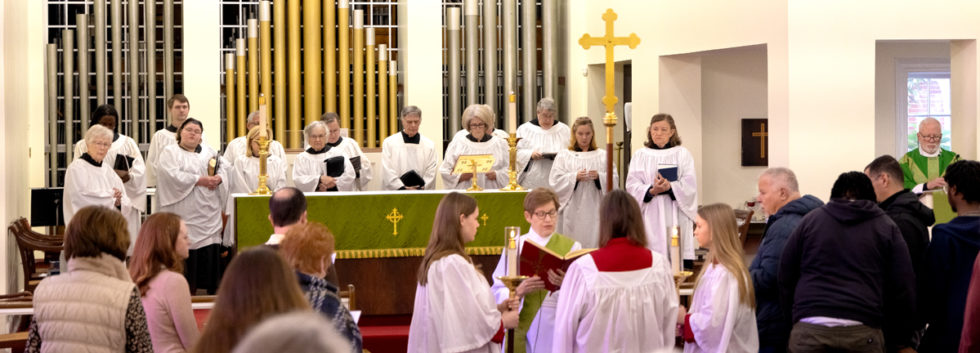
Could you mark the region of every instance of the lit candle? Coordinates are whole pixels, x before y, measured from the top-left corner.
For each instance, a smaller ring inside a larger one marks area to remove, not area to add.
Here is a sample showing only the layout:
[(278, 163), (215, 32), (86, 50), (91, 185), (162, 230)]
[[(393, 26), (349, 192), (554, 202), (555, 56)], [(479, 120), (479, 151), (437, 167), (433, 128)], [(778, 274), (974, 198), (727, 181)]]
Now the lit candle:
[(507, 261), (507, 276), (518, 276), (518, 249), (517, 242), (518, 232), (517, 227), (507, 227), (505, 230), (507, 245), (506, 253)]
[[(512, 90), (509, 95), (508, 110), (508, 125), (509, 133), (513, 134), (516, 133), (517, 123), (517, 115), (516, 96)], [(488, 131), (488, 133), (492, 133), (492, 131)]]
[(670, 258), (673, 272), (677, 273), (681, 272), (679, 241), (678, 229), (677, 225), (671, 228), (671, 235)]
[(266, 120), (267, 118), (266, 111), (267, 107), (264, 96), (260, 96), (258, 100), (259, 108), (259, 130), (260, 128), (259, 135), (261, 137), (268, 137), (267, 132), (267, 124)]

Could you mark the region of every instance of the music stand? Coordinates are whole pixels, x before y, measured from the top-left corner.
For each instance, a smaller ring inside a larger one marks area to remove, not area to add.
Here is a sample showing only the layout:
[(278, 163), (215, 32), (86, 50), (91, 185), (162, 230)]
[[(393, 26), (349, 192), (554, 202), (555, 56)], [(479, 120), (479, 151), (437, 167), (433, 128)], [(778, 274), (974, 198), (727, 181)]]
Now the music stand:
[(62, 203), (63, 199), (63, 187), (54, 187), (50, 188), (31, 188), (31, 227), (50, 226), (55, 227), (65, 225)]

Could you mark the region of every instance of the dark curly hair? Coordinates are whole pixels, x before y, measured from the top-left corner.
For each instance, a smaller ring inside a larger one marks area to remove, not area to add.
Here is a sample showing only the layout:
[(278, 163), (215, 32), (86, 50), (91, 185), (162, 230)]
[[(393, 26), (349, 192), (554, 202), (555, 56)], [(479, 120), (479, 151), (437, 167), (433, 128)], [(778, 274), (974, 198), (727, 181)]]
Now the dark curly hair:
[(945, 173), (944, 179), (950, 188), (955, 188), (957, 192), (963, 195), (963, 199), (968, 203), (980, 203), (980, 162), (971, 160), (960, 160), (948, 166)]
[(833, 185), (830, 198), (833, 200), (867, 200), (872, 202), (876, 202), (876, 195), (870, 179), (863, 173), (855, 171), (841, 173)]

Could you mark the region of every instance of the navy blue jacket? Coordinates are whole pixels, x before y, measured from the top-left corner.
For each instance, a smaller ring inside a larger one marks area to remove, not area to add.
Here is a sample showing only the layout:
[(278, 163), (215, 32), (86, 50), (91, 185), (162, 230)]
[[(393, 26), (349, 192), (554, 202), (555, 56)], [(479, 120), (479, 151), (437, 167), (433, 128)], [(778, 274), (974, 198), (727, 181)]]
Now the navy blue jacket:
[(924, 294), (925, 312), (929, 325), (918, 352), (956, 352), (960, 341), (967, 295), (973, 269), (973, 263), (980, 249), (980, 217), (959, 216), (947, 223), (936, 225), (933, 229), (932, 240), (928, 247), (925, 266), (926, 272)]
[(806, 195), (784, 205), (775, 214), (770, 216), (767, 222), (762, 241), (749, 269), (754, 287), (756, 300), (756, 317), (759, 334), (760, 346), (765, 347), (775, 347), (782, 351), (787, 345), (791, 326), (780, 309), (778, 292), (777, 273), (780, 258), (786, 241), (804, 216), (811, 211), (823, 205), (822, 201), (811, 195)]

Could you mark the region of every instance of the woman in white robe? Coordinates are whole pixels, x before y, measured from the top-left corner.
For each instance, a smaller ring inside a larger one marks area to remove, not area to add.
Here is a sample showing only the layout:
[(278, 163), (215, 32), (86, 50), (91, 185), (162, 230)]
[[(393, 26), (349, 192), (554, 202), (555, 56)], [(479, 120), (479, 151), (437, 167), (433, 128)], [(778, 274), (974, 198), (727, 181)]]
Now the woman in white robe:
[[(223, 157), (228, 160), (230, 164), (234, 165), (239, 158), (246, 158), (250, 155), (249, 148), (245, 147), (248, 145), (247, 136), (240, 136), (235, 138), (226, 145)], [(280, 142), (273, 139), (270, 142), (268, 147), (270, 156), (274, 156), (283, 161), (287, 161), (283, 146)], [(258, 111), (251, 112), (246, 120), (246, 131), (250, 131), (260, 124)], [(274, 138), (272, 134), (267, 135), (270, 139)]]
[[(472, 185), (471, 178), (476, 178), (477, 185), (485, 189), (500, 189), (509, 183), (507, 173), (509, 162), (509, 148), (504, 140), (486, 133), (487, 129), (493, 127), (494, 113), (488, 105), (473, 104), (466, 108), (463, 113), (463, 124), (469, 132), (466, 136), (452, 141), (447, 148), (439, 171), (444, 183), (444, 187), (448, 189), (466, 189)], [(492, 154), (495, 160), (490, 172), (473, 174), (474, 173), (452, 174), (453, 169), (460, 156), (471, 155), (485, 155)]]
[[(313, 121), (304, 130), (305, 138), (310, 146), (307, 150), (299, 154), (294, 161), (292, 176), (295, 186), (304, 192), (327, 191), (333, 189), (339, 191), (354, 191), (356, 181), (354, 168), (349, 159), (344, 155), (342, 151), (327, 144), (327, 126), (321, 121)], [(328, 176), (325, 162), (329, 157), (344, 156), (344, 169), (341, 176), (336, 178)]]
[(674, 346), (678, 301), (668, 260), (663, 256), (645, 247), (646, 238), (637, 202), (623, 190), (614, 190), (603, 198), (600, 207), (600, 248), (574, 261), (565, 275), (556, 311), (553, 352), (650, 352)]
[(549, 176), (553, 166), (556, 153), (565, 150), (570, 137), (570, 128), (565, 124), (556, 120), (557, 108), (554, 101), (550, 98), (543, 98), (537, 103), (536, 119), (523, 124), (517, 129), (516, 135), (520, 139), (517, 144), (517, 163), (516, 167), (520, 174), (518, 178), (520, 184), (527, 189), (549, 186)]
[[(250, 147), (248, 156), (241, 156), (235, 160), (232, 172), (232, 182), (230, 186), (230, 193), (248, 193), (255, 192), (258, 187), (259, 166), (260, 162), (258, 155), (259, 153), (259, 146), (258, 139), (260, 131), (258, 127), (254, 127), (247, 133), (247, 145)], [(267, 185), (272, 192), (286, 186), (286, 167), (285, 162), (275, 155), (270, 153), (266, 162)]]
[[(421, 112), (417, 106), (407, 106), (400, 112), (400, 118), (403, 131), (394, 134), (384, 139), (382, 146), (382, 190), (416, 190), (420, 189), (431, 190), (435, 189), (435, 181), (438, 165), (433, 142), (418, 132), (421, 121)], [(416, 185), (407, 186), (401, 181), (401, 176), (413, 170), (421, 178), (424, 185), (420, 188)]]
[(322, 116), (322, 121), (327, 130), (327, 136), (326, 145), (334, 149), (353, 163), (354, 158), (359, 158), (360, 169), (355, 171), (355, 181), (353, 190), (359, 191), (363, 191), (367, 190), (367, 186), (373, 178), (372, 163), (360, 148), (360, 144), (355, 140), (341, 135), (341, 129), (335, 113), (327, 113)]
[(681, 306), (678, 324), (682, 326), (682, 336), (685, 342), (684, 353), (708, 352), (753, 353), (759, 351), (759, 343), (754, 306), (754, 291), (749, 272), (744, 262), (741, 242), (739, 237), (734, 213), (730, 206), (723, 204), (712, 204), (701, 208), (697, 214), (695, 236), (700, 246), (709, 250), (695, 289), (690, 312), (685, 314), (685, 310)]
[(111, 130), (102, 125), (92, 125), (86, 133), (84, 142), (88, 147), (68, 167), (65, 174), (63, 198), (63, 211), (65, 219), (65, 225), (69, 223), (76, 212), (85, 206), (98, 205), (118, 210), (127, 219), (130, 242), (130, 246), (126, 253), (131, 255), (139, 229), (139, 212), (131, 202), (124, 184), (117, 174), (112, 170), (111, 160), (106, 158), (111, 147), (113, 134)]
[(516, 327), (518, 322), (517, 299), (511, 301), (500, 311), (496, 305), (487, 280), (464, 251), (464, 243), (474, 241), (480, 223), (477, 218), (479, 214), (476, 200), (469, 196), (454, 192), (443, 197), (437, 209), (428, 246), (418, 271), (418, 281), (408, 341), (408, 353), (451, 352), (499, 352), (504, 329)]
[[(596, 248), (598, 243), (599, 220), (597, 205), (609, 188), (606, 184), (606, 153), (604, 149), (597, 148), (594, 136), (594, 125), (589, 117), (579, 117), (573, 124), (572, 146), (558, 154), (552, 167), (549, 179), (550, 187), (557, 193), (561, 205), (559, 219), (560, 233), (578, 241), (586, 248)], [(618, 174), (614, 163), (613, 168), (613, 188), (619, 184)]]
[[(648, 133), (648, 140), (645, 144), (646, 148), (637, 150), (630, 163), (625, 189), (640, 203), (648, 239), (648, 248), (668, 257), (670, 229), (678, 225), (681, 255), (684, 260), (694, 260), (693, 220), (697, 210), (697, 180), (693, 158), (690, 152), (682, 146), (673, 118), (668, 114), (657, 114), (652, 117)], [(665, 177), (661, 177), (660, 169), (676, 168), (677, 181), (670, 181)]]
[[(161, 211), (174, 213), (180, 216), (187, 224), (191, 251), (185, 262), (184, 274), (193, 293), (198, 287), (207, 290), (209, 294), (214, 293), (220, 280), (221, 267), (220, 260), (222, 246), (233, 246), (233, 239), (222, 239), (223, 220), (222, 216), (229, 187), (229, 166), (227, 161), (208, 145), (200, 143), (203, 126), (197, 119), (189, 118), (178, 128), (176, 144), (165, 147), (160, 156), (158, 174), (158, 189)], [(210, 167), (214, 167), (214, 174), (210, 174)]]

